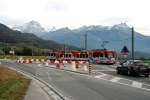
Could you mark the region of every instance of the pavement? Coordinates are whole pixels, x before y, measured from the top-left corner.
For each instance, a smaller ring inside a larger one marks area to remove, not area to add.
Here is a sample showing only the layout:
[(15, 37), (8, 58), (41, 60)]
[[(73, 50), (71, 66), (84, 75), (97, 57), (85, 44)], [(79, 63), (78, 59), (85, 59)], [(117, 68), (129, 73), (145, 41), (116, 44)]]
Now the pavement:
[(53, 100), (53, 99), (49, 97), (49, 96), (37, 83), (32, 80), (28, 89), (24, 98), (24, 100)]
[[(37, 77), (29, 73), (30, 72), (32, 72), (33, 70), (30, 71), (30, 67), (29, 70), (21, 70), (16, 67), (13, 63), (11, 64), (5, 64), (12, 61), (3, 61), (2, 64), (4, 64), (8, 65), (10, 69), (14, 70), (23, 75), (25, 75), (23, 76), (29, 79), (31, 79), (31, 82), (24, 97), (24, 100), (66, 100), (68, 99), (64, 97), (56, 91), (55, 91), (53, 87), (41, 80)], [(24, 65), (23, 67), (25, 68)]]
[[(30, 84), (28, 88), (24, 97), (24, 100), (55, 100), (51, 98), (46, 92), (47, 91), (44, 91), (40, 85), (34, 80), (31, 80)], [(0, 64), (2, 64), (1, 61)]]

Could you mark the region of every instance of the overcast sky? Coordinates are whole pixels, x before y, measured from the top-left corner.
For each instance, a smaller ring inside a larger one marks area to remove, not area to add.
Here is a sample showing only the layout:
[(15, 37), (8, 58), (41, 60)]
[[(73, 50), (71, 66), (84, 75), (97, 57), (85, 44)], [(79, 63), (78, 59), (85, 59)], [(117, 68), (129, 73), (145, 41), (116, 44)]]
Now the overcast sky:
[(8, 25), (14, 26), (15, 25), (22, 25), (22, 24), (27, 22), (33, 20), (37, 21), (42, 24), (42, 26), (47, 28), (50, 27), (54, 26), (57, 28), (65, 27), (74, 28), (80, 27), (83, 25), (111, 25), (118, 24), (122, 22), (126, 22), (129, 26), (134, 26), (136, 31), (140, 32), (145, 35), (149, 35), (150, 37), (150, 14), (149, 10), (150, 8), (150, 4), (149, 0), (0, 0), (0, 22), (5, 24)]

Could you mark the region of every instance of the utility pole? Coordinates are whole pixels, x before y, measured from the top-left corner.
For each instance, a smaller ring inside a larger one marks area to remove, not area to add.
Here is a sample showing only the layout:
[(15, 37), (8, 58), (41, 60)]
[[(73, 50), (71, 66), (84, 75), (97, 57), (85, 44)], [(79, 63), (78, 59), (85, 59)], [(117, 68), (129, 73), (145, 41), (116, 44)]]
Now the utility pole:
[(87, 48), (87, 33), (85, 33), (85, 51)]
[(34, 50), (33, 44), (32, 42), (32, 58), (33, 60), (34, 51), (33, 48)]
[(136, 59), (134, 57), (134, 28), (133, 27), (131, 28), (132, 32), (132, 60)]

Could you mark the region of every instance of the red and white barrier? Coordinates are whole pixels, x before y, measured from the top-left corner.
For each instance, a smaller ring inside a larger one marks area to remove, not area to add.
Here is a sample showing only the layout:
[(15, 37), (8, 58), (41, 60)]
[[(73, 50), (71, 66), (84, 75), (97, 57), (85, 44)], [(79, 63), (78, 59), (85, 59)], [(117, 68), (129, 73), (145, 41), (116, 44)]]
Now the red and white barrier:
[(63, 64), (67, 64), (67, 61), (63, 61)]
[(83, 62), (84, 71), (88, 71), (88, 62), (84, 61), (86, 62)]
[(59, 61), (57, 59), (55, 62), (56, 65), (56, 69), (60, 69), (61, 67), (61, 65)]
[(67, 60), (67, 64), (72, 64), (72, 61), (71, 60)]
[(76, 64), (74, 60), (72, 63), (72, 67), (74, 71), (77, 71), (76, 66)]

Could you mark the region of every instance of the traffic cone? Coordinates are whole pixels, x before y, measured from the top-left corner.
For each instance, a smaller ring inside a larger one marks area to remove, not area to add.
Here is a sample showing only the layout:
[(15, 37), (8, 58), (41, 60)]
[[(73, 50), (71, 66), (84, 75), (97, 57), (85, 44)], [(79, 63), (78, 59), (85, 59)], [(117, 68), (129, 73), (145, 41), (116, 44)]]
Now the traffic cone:
[(48, 62), (47, 62), (45, 62), (45, 66), (47, 66), (48, 68), (49, 64)]
[(44, 63), (46, 61), (43, 59), (41, 59), (41, 62)]
[(63, 63), (63, 59), (61, 59), (60, 61), (61, 65)]
[(19, 63), (19, 60), (17, 60), (16, 63)]
[(74, 60), (72, 63), (72, 67), (74, 71), (77, 71), (76, 66), (76, 64)]
[(30, 63), (29, 62), (29, 59), (26, 59), (26, 64)]
[(30, 65), (32, 63), (32, 59), (30, 59), (29, 61)]
[(76, 69), (78, 69), (80, 68), (80, 62), (78, 61), (76, 61), (76, 67), (75, 65)]
[(70, 64), (72, 63), (71, 60), (67, 60), (67, 63)]
[(56, 65), (56, 69), (60, 69), (60, 63), (59, 63), (57, 64)]
[(63, 61), (63, 64), (67, 64), (67, 61)]
[(23, 63), (26, 63), (26, 60), (23, 60)]
[(36, 59), (36, 63), (40, 63), (39, 59)]

